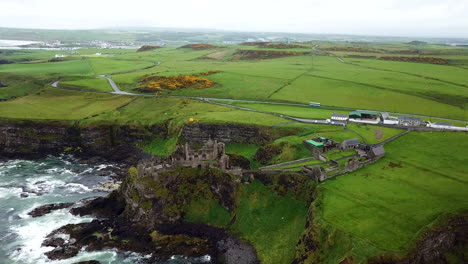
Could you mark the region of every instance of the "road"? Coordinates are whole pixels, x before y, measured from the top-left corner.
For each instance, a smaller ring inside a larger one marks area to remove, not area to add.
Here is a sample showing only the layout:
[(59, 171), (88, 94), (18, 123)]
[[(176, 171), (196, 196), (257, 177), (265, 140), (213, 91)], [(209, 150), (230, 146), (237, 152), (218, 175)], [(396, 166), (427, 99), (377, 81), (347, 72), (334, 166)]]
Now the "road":
[[(221, 105), (227, 107), (248, 111), (256, 112), (273, 115), (298, 122), (305, 123), (319, 124), (338, 125), (345, 125), (345, 122), (330, 122), (330, 123), (323, 119), (313, 119), (293, 117), (276, 113), (261, 111), (249, 108), (232, 105), (219, 102), (219, 101), (223, 101), (247, 103), (257, 103), (262, 104), (283, 105), (292, 106), (311, 107), (307, 104), (299, 103), (292, 103), (268, 101), (235, 99), (223, 98), (203, 97), (181, 96), (168, 96), (170, 97), (191, 99), (204, 101), (209, 103)], [(123, 95), (140, 96), (153, 97), (157, 97), (160, 95), (154, 95), (133, 93), (120, 90), (117, 84), (111, 78), (106, 75), (98, 75), (99, 77), (107, 79), (114, 92), (92, 91), (88, 91), (84, 89), (79, 89), (63, 87), (59, 87), (60, 80), (56, 81), (51, 84), (51, 87), (55, 88), (91, 92), (96, 92)], [(387, 110), (365, 109), (360, 109), (380, 112), (387, 112), (396, 115), (404, 115), (428, 118), (435, 118), (448, 121), (462, 122), (468, 124), (468, 121), (455, 119), (438, 117), (427, 115), (410, 114), (404, 113), (385, 111)], [(320, 108), (327, 109), (338, 110), (353, 111), (358, 110), (354, 108), (334, 106), (321, 105)], [(161, 65), (161, 62), (157, 62), (152, 67)], [(313, 48), (315, 51), (319, 51), (316, 44)], [(139, 69), (131, 70), (132, 71), (136, 71)], [(149, 68), (147, 67), (142, 69)]]
[[(111, 92), (112, 94), (129, 95), (143, 95), (141, 94), (131, 93), (120, 90), (116, 84), (112, 79), (105, 75), (97, 75), (100, 77), (107, 79), (110, 85), (114, 91), (115, 92)], [(56, 81), (54, 84), (58, 85), (58, 83)]]

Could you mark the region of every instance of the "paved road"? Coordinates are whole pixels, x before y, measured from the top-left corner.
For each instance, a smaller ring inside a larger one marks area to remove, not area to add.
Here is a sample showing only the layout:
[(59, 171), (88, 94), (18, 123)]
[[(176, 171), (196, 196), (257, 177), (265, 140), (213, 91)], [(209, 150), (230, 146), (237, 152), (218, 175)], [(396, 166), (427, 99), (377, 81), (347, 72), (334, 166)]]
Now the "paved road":
[[(110, 85), (114, 91), (115, 92), (111, 92), (112, 94), (129, 95), (143, 95), (141, 94), (131, 93), (120, 90), (116, 84), (112, 79), (105, 75), (97, 75), (100, 77), (107, 79)], [(58, 85), (58, 83), (56, 81), (54, 84)]]

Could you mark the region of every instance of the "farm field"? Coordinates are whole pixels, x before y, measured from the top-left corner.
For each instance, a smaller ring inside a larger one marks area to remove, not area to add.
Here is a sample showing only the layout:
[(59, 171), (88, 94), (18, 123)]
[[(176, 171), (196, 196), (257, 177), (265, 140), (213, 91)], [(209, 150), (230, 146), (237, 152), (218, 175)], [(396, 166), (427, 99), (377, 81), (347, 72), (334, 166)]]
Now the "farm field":
[[(0, 74), (39, 75), (46, 76), (52, 79), (57, 77), (74, 78), (80, 76), (83, 80), (68, 80), (69, 85), (81, 87), (93, 87), (98, 90), (106, 91), (102, 82), (92, 78), (98, 74), (109, 74), (123, 90), (130, 91), (138, 87), (140, 78), (146, 75), (188, 75), (211, 71), (221, 71), (207, 77), (216, 83), (213, 87), (202, 89), (184, 89), (163, 92), (168, 95), (281, 101), (307, 103), (313, 101), (327, 105), (428, 115), (466, 120), (468, 99), (467, 80), (464, 68), (457, 66), (353, 58), (343, 63), (333, 57), (309, 55), (257, 60), (233, 60), (232, 54), (238, 49), (259, 50), (256, 46), (224, 45), (212, 50), (194, 50), (170, 46), (146, 52), (136, 52), (132, 50), (109, 50), (83, 49), (69, 56), (66, 61), (0, 65)], [(32, 57), (34, 52), (20, 54), (1, 55), (6, 58), (18, 59), (25, 56)], [(205, 59), (207, 55), (220, 52), (225, 55), (218, 59)], [(38, 60), (51, 53), (37, 51)], [(307, 117), (315, 114), (302, 114), (289, 108), (286, 112), (295, 113)], [(382, 46), (390, 51), (401, 47)], [(102, 57), (91, 55), (98, 51), (103, 53)], [(426, 50), (435, 52), (441, 50), (434, 47)], [(279, 49), (267, 49), (274, 51)]]
[(113, 110), (131, 101), (132, 97), (105, 94), (87, 93), (75, 91), (63, 91), (51, 88), (47, 88), (36, 94), (30, 95), (6, 102), (0, 103), (0, 118), (34, 119), (45, 120), (82, 120), (89, 117), (100, 114), (104, 112)]
[[(360, 170), (337, 178), (319, 185), (320, 197), (315, 203), (317, 215), (316, 223), (324, 227), (330, 228), (347, 236), (349, 240), (342, 244), (353, 248), (346, 254), (352, 254), (360, 261), (372, 256), (378, 252), (389, 252), (393, 254), (403, 254), (413, 246), (420, 233), (440, 216), (449, 213), (459, 212), (468, 209), (468, 195), (466, 191), (468, 184), (466, 177), (466, 168), (463, 155), (452, 155), (456, 153), (462, 153), (468, 147), (467, 135), (463, 133), (438, 132), (430, 133), (413, 132), (386, 145), (387, 155), (376, 163)], [(331, 252), (329, 257), (334, 257), (337, 252)]]
[(92, 76), (80, 76), (72, 78), (67, 78), (61, 81), (60, 84), (61, 86), (66, 87), (76, 88), (83, 89), (100, 91), (109, 92), (113, 92), (113, 91), (107, 80), (104, 78)]

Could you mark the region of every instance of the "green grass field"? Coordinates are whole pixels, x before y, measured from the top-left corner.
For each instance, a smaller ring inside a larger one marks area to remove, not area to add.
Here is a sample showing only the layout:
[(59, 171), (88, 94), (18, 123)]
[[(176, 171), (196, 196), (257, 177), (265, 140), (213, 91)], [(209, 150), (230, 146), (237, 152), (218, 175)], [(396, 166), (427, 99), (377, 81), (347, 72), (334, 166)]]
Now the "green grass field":
[(77, 76), (79, 77), (67, 78), (61, 81), (59, 85), (63, 87), (67, 87), (83, 89), (100, 91), (109, 92), (113, 92), (113, 90), (110, 85), (106, 79), (99, 77), (91, 76)]
[[(269, 100), (307, 103), (313, 100), (328, 105), (365, 109), (373, 109), (406, 113), (422, 114), (467, 120), (468, 95), (466, 69), (457, 66), (437, 65), (364, 59), (354, 59), (343, 63), (332, 57), (308, 55), (261, 60), (250, 60), (233, 61), (228, 55), (236, 49), (255, 49), (256, 47), (229, 45), (213, 50), (198, 51), (168, 47), (138, 54), (133, 50), (80, 50), (66, 61), (37, 63), (0, 65), (0, 74), (42, 75), (54, 77), (82, 76), (83, 80), (72, 80), (70, 84), (82, 87), (94, 87), (99, 90), (104, 89), (101, 81), (95, 80), (92, 76), (97, 74), (114, 73), (112, 77), (123, 90), (131, 90), (137, 87), (138, 79), (147, 74), (167, 75), (192, 74), (214, 70), (223, 71), (208, 77), (217, 83), (214, 87), (205, 89), (184, 89), (167, 93), (171, 95), (181, 95), (226, 98)], [(267, 106), (253, 105), (253, 107), (307, 117), (326, 117), (325, 112), (309, 113), (301, 113), (300, 109), (281, 107), (274, 109)], [(393, 50), (415, 48), (396, 44), (394, 45), (376, 45), (375, 49)], [(19, 52), (2, 56), (17, 59), (27, 55), (30, 59), (34, 52), (26, 53)], [(220, 59), (203, 59), (206, 55), (220, 52), (226, 55)], [(425, 52), (442, 52), (440, 47), (425, 47)], [(41, 59), (52, 54), (38, 51), (36, 56)], [(103, 56), (91, 56), (97, 51), (103, 52)], [(453, 51), (444, 46), (444, 52)], [(161, 62), (160, 66), (154, 66), (154, 62)]]
[(30, 119), (40, 119), (45, 120), (49, 119), (60, 120), (79, 120), (101, 114), (101, 113), (113, 110), (130, 102), (132, 98), (128, 96), (123, 96), (103, 94), (89, 93), (70, 91), (65, 91), (51, 88), (47, 88), (36, 94), (30, 95), (6, 102), (0, 103), (0, 117), (7, 118)]
[(468, 146), (467, 135), (463, 133), (435, 132), (431, 133), (413, 132), (385, 146), (387, 155), (376, 163), (360, 170), (323, 183), (319, 185), (320, 197), (317, 201), (316, 222), (323, 227), (329, 226), (346, 234), (353, 239), (354, 247), (350, 253), (362, 261), (369, 257), (367, 249), (375, 248), (373, 252), (388, 252), (403, 255), (414, 245), (420, 231), (433, 222), (440, 214), (457, 212), (468, 209), (468, 200), (465, 158), (464, 152)]
[(258, 182), (255, 182), (242, 189), (240, 195), (242, 197), (238, 206), (236, 221), (233, 226), (230, 227), (233, 232), (240, 234), (240, 236), (253, 244), (262, 263), (290, 263), (293, 259), (295, 246), (304, 228), (307, 209), (305, 202), (293, 198), (289, 196), (279, 197), (270, 191), (265, 186)]

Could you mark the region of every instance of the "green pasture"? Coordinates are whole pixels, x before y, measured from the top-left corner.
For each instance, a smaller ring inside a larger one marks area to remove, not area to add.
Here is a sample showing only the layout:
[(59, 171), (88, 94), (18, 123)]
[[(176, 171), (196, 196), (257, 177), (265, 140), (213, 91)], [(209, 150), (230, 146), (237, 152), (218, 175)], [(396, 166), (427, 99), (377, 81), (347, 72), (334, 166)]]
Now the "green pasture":
[(304, 201), (297, 200), (289, 195), (281, 197), (273, 193), (258, 181), (254, 181), (253, 183), (242, 187), (239, 194), (240, 200), (236, 212), (236, 222), (228, 229), (252, 243), (256, 250), (261, 262), (273, 264), (291, 263), (294, 257), (295, 251), (295, 247), (305, 227), (305, 222), (307, 214), (307, 207)]
[(33, 63), (23, 64), (10, 64), (0, 65), (0, 74), (5, 73), (15, 74), (28, 75), (32, 77), (31, 75), (54, 75), (58, 76), (71, 75), (83, 75), (90, 74), (92, 71), (90, 64), (87, 60), (78, 59), (76, 60), (71, 60), (56, 62)]
[(47, 88), (38, 93), (5, 102), (0, 103), (0, 117), (6, 118), (33, 119), (78, 120), (85, 118), (89, 118), (107, 111), (111, 111), (131, 101), (132, 97), (106, 94), (89, 93), (74, 91), (67, 91), (51, 88)]
[(59, 85), (65, 87), (77, 88), (101, 91), (109, 92), (113, 92), (113, 89), (105, 78), (93, 76), (77, 76), (79, 77), (75, 77), (67, 78), (61, 81)]
[(465, 156), (468, 141), (466, 133), (448, 132), (434, 132), (430, 133), (412, 132), (386, 145), (386, 156), (376, 163), (356, 171), (325, 182), (319, 185), (320, 198), (315, 203), (316, 209), (316, 223), (331, 230), (338, 230), (351, 238), (352, 242), (333, 241), (338, 244), (347, 244), (352, 243), (350, 253), (362, 261), (376, 252), (366, 250), (374, 248), (380, 251), (403, 255), (413, 246), (420, 232), (434, 221), (442, 214), (457, 212), (468, 209), (468, 200)]

